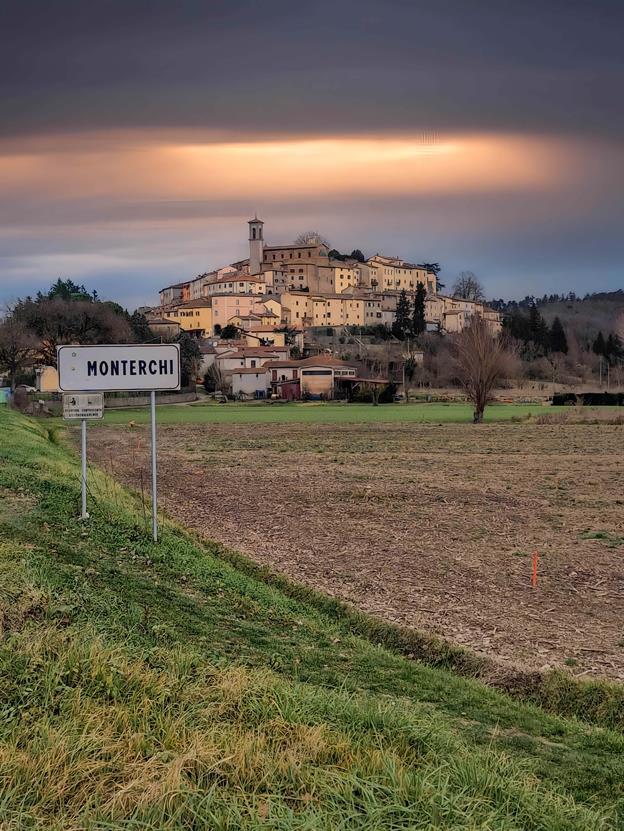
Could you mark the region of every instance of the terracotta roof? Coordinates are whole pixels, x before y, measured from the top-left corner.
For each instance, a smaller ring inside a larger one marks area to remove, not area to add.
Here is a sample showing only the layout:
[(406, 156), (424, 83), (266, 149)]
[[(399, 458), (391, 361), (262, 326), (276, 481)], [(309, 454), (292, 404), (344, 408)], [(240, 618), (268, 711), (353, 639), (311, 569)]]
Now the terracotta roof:
[(301, 365), (301, 361), (297, 360), (287, 359), (282, 360), (274, 360), (265, 362), (262, 366), (266, 369), (276, 368), (283, 367), (298, 367)]
[(263, 250), (265, 251), (270, 250), (285, 250), (289, 249), (298, 250), (302, 249), (315, 248), (322, 246), (324, 246), (324, 243), (320, 242), (316, 243), (300, 245), (295, 244), (277, 245), (265, 246)]
[(251, 276), (243, 272), (231, 272), (224, 275), (216, 277), (208, 281), (206, 285), (213, 285), (230, 282), (238, 282), (265, 283), (264, 280)]
[(286, 347), (257, 346), (259, 347), (243, 347), (231, 352), (223, 353), (220, 357), (231, 359), (233, 358), (260, 357), (267, 358), (276, 354), (276, 350), (284, 350)]
[(232, 374), (252, 374), (265, 375), (264, 365), (258, 367), (253, 367), (249, 368), (247, 367), (243, 368), (239, 368), (232, 370)]
[(269, 361), (264, 365), (268, 368), (281, 366), (294, 367), (301, 367), (303, 368), (312, 366), (349, 367), (354, 367), (356, 364), (352, 362), (343, 361), (330, 355), (326, 356), (319, 355), (310, 357), (302, 360), (285, 360)]
[(147, 321), (148, 325), (152, 325), (161, 324), (170, 326), (174, 326), (179, 325), (176, 321), (171, 320), (162, 318), (148, 318)]
[(177, 309), (200, 308), (211, 308), (212, 304), (212, 300), (209, 298), (203, 298), (205, 299), (200, 299), (189, 301), (180, 305), (176, 307)]

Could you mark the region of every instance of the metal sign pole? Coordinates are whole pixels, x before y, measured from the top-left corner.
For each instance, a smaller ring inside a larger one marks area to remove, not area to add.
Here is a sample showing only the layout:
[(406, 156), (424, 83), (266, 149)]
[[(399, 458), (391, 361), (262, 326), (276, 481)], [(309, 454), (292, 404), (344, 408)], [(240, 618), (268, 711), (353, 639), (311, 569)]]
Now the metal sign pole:
[(156, 441), (156, 392), (151, 390), (151, 443), (152, 465), (152, 531), (154, 543), (158, 541), (157, 504), (157, 464)]
[(88, 519), (87, 506), (87, 420), (82, 418), (81, 425), (81, 439), (82, 463), (81, 484), (82, 488), (81, 519)]

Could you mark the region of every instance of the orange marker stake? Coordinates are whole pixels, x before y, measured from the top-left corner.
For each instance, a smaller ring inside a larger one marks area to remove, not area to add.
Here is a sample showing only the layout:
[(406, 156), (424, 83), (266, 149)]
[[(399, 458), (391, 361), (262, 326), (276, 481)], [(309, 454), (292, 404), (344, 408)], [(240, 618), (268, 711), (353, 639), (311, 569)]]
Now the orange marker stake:
[(533, 588), (537, 588), (537, 571), (539, 559), (539, 555), (538, 552), (534, 552), (532, 558), (532, 574), (531, 583)]

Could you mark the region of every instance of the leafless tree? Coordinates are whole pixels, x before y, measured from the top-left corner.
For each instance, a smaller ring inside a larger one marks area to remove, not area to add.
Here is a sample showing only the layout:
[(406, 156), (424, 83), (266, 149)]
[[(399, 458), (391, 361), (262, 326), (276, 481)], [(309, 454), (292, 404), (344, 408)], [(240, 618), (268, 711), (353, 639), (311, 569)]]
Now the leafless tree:
[(37, 301), (26, 300), (19, 303), (13, 311), (12, 317), (27, 330), (33, 333), (39, 339), (41, 359), (45, 365), (56, 366), (56, 350), (58, 345), (69, 343), (93, 344), (98, 343), (119, 343), (128, 342), (132, 337), (130, 323), (111, 304), (81, 300), (71, 301), (60, 299), (49, 299), (45, 298)]
[(458, 376), (474, 408), (473, 423), (482, 423), (486, 405), (491, 399), (491, 395), (496, 383), (510, 374), (514, 365), (514, 351), (504, 336), (493, 336), (490, 325), (476, 314), (467, 328), (456, 337), (453, 348), (453, 357)]
[(324, 244), (329, 248), (331, 246), (328, 240), (321, 234), (317, 231), (309, 230), (299, 234), (294, 241), (294, 245), (313, 245)]
[(32, 363), (37, 353), (38, 342), (34, 336), (23, 324), (12, 317), (8, 317), (0, 325), (0, 370), (6, 371), (9, 375), (11, 384), (11, 390), (15, 389), (17, 375)]
[(484, 290), (476, 275), (471, 271), (461, 271), (453, 287), (453, 296), (459, 298), (476, 302), (483, 302), (485, 298)]
[(221, 392), (227, 395), (231, 393), (232, 386), (231, 383), (231, 379), (225, 375), (219, 366), (214, 362), (208, 369), (204, 377), (204, 386), (207, 391)]

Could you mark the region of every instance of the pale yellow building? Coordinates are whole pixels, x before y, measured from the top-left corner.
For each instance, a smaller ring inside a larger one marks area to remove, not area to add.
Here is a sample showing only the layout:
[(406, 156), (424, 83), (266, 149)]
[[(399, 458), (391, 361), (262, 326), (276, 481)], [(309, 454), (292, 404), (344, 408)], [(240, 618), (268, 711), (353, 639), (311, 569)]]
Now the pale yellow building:
[(193, 300), (171, 309), (163, 310), (163, 317), (178, 324), (182, 330), (202, 336), (212, 335), (213, 331), (213, 316), (212, 301), (209, 299), (201, 299), (199, 300)]
[(57, 392), (59, 388), (59, 378), (57, 368), (50, 366), (40, 366), (35, 368), (36, 384), (36, 388), (38, 392)]
[(266, 290), (266, 282), (261, 278), (248, 275), (241, 272), (233, 272), (210, 280), (205, 283), (203, 287), (203, 294), (210, 297), (219, 294), (264, 294)]
[(405, 261), (399, 258), (377, 254), (366, 261), (370, 271), (370, 285), (377, 291), (393, 290), (398, 291), (415, 292), (418, 282), (422, 283), (428, 294), (436, 294), (436, 277), (434, 273), (426, 271), (423, 267)]
[(363, 297), (358, 297), (345, 295), (342, 302), (343, 306), (343, 317), (345, 325), (354, 326), (365, 326), (365, 302)]

